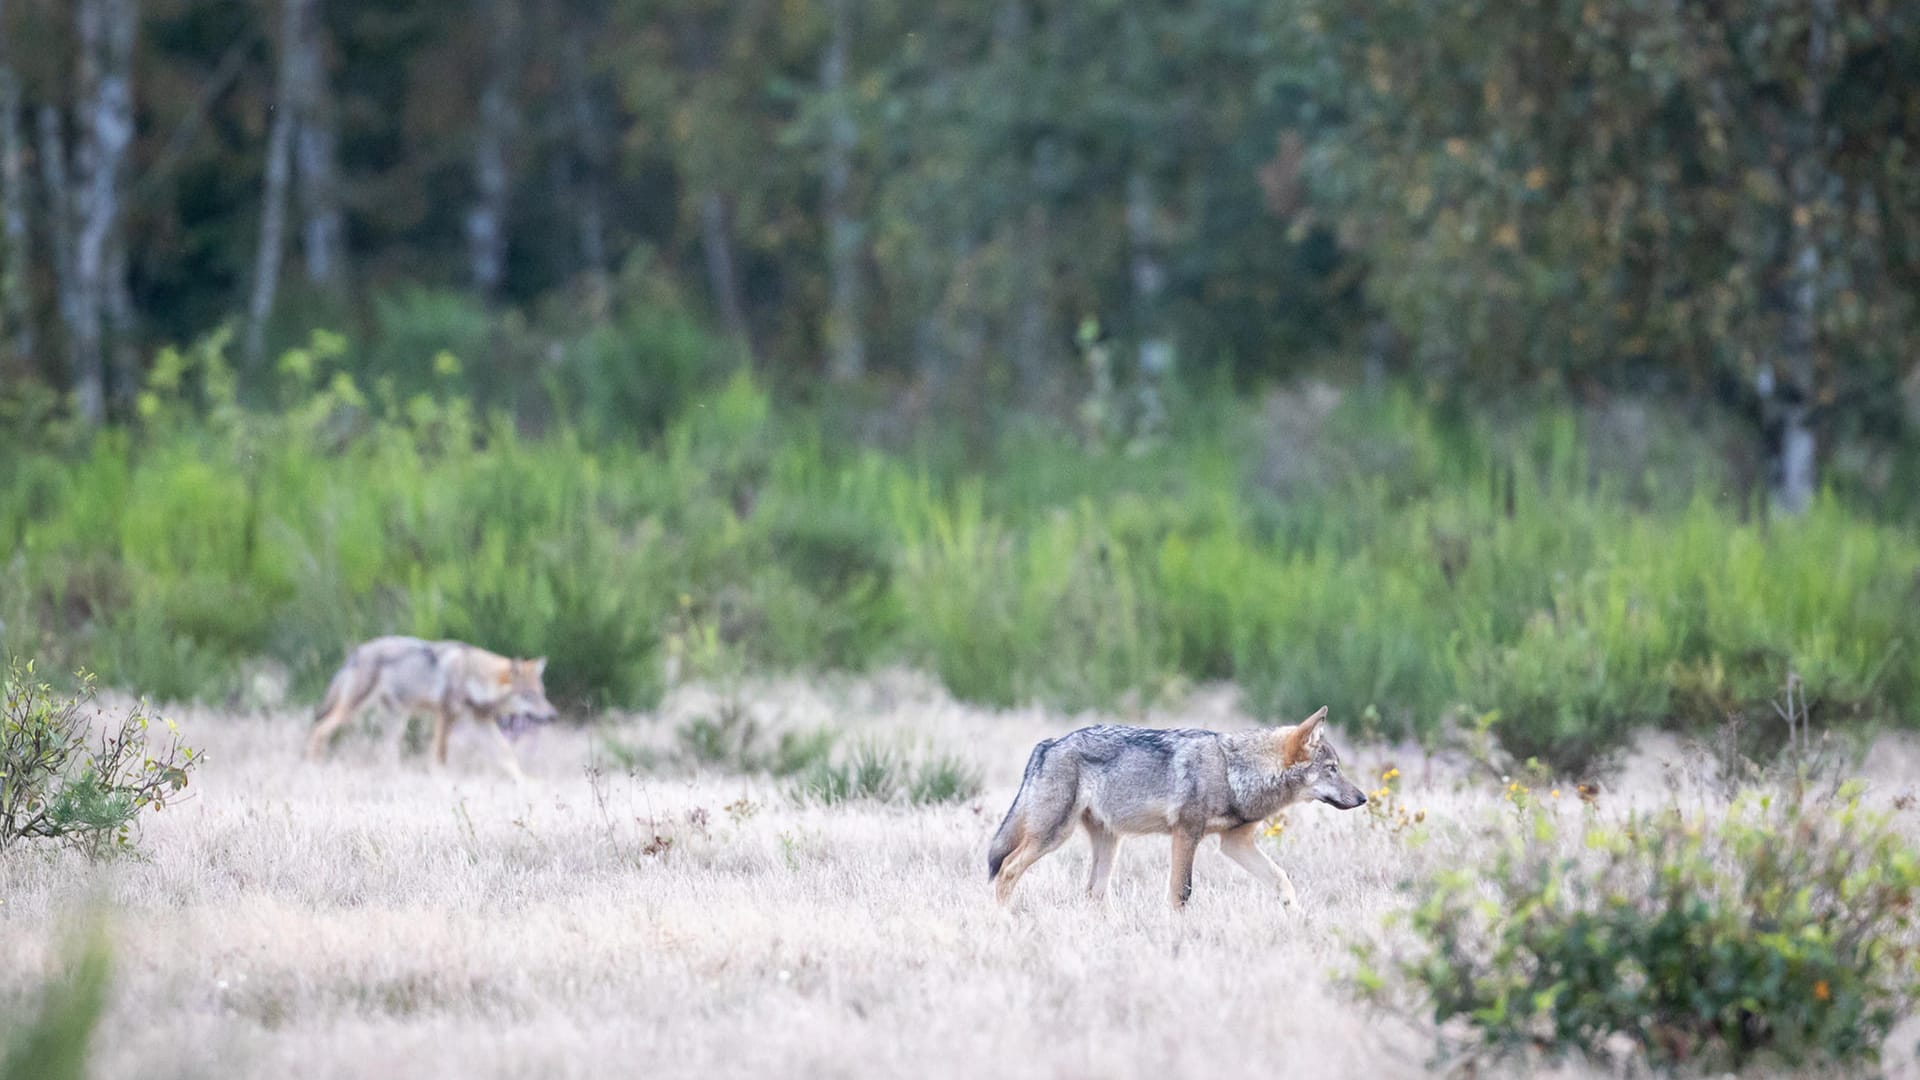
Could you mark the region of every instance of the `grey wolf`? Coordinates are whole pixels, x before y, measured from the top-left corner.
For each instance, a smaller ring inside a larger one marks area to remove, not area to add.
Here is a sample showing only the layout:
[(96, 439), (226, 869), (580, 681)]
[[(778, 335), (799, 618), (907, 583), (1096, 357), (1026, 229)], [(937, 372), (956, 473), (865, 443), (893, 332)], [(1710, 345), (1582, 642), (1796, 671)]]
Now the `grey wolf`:
[(989, 847), (988, 870), (1001, 904), (1008, 903), (1019, 879), (1034, 863), (1066, 842), (1077, 823), (1087, 831), (1094, 852), (1087, 894), (1103, 898), (1120, 840), (1127, 835), (1170, 834), (1173, 848), (1168, 900), (1178, 909), (1191, 894), (1193, 856), (1204, 835), (1219, 834), (1222, 852), (1252, 874), (1276, 887), (1290, 907), (1298, 897), (1287, 875), (1256, 846), (1255, 831), (1262, 821), (1289, 805), (1312, 798), (1346, 810), (1365, 804), (1365, 794), (1340, 773), (1338, 756), (1324, 734), (1325, 706), (1297, 726), (1229, 733), (1187, 729), (1162, 730), (1113, 725), (1087, 727), (1038, 744), (1029, 759), (1019, 791)]
[(546, 659), (511, 659), (459, 641), (429, 641), (390, 635), (353, 647), (327, 689), (308, 740), (307, 753), (312, 760), (324, 757), (337, 730), (367, 710), (433, 718), (432, 750), (437, 764), (446, 764), (449, 732), (455, 720), (465, 719), (489, 727), (498, 738), (506, 770), (517, 779), (524, 779), (509, 739), (529, 727), (551, 721), (558, 714), (545, 695), (543, 681)]

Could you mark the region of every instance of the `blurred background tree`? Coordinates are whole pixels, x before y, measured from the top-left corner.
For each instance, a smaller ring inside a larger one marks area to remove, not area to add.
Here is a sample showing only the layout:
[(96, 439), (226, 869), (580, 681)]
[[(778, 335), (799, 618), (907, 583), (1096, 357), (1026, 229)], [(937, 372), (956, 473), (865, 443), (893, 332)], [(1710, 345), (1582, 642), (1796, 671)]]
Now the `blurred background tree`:
[(1786, 509), (1804, 507), (1834, 439), (1898, 437), (1908, 425), (1893, 391), (1912, 366), (1919, 273), (1920, 15), (1893, 0), (1739, 0), (1715, 4), (1184, 0), (1180, 2), (659, 0), (6, 0), (0, 8), (0, 367), (12, 395), (30, 384), (58, 389), (85, 423), (125, 414), (154, 349), (235, 321), (255, 362), (329, 325), (367, 343), (364, 363), (403, 382), (457, 343), (474, 391), (537, 420), (544, 365), (611, 361), (579, 336), (645, 308), (708, 323), (785, 396), (856, 383), (852, 399), (911, 420), (933, 409), (990, 424), (1010, 414), (1066, 415), (1090, 385), (1077, 330), (1093, 325), (1131, 415), (1150, 429), (1178, 386), (1251, 383), (1309, 372), (1416, 379), (1441, 397), (1511, 393), (1663, 396), (1750, 421), (1752, 467)]

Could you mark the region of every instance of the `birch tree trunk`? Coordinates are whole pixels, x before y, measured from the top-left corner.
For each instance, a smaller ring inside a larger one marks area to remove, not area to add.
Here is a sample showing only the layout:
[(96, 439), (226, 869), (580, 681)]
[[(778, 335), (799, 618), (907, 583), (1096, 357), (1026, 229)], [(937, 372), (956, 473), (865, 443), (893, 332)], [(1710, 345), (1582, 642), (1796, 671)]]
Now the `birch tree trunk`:
[[(29, 282), (30, 232), (28, 187), (25, 172), (23, 138), (20, 122), (22, 103), (20, 85), (7, 50), (4, 33), (0, 33), (0, 190), (0, 243), (4, 243), (4, 262), (0, 262), (0, 293), (4, 293), (4, 317), (14, 363), (24, 365), (33, 361), (36, 345)], [(0, 0), (0, 20), (4, 20), (4, 0)]]
[(1813, 0), (1809, 13), (1807, 56), (1793, 156), (1788, 164), (1791, 220), (1788, 280), (1788, 306), (1781, 372), (1763, 371), (1760, 387), (1763, 404), (1769, 405), (1775, 422), (1772, 504), (1795, 516), (1808, 509), (1817, 488), (1817, 440), (1811, 417), (1818, 394), (1818, 360), (1824, 265), (1820, 231), (1832, 187), (1824, 113), (1832, 53), (1831, 36), (1837, 28), (1834, 0)]
[(97, 425), (105, 416), (104, 310), (107, 288), (107, 247), (118, 213), (118, 181), (121, 161), (133, 135), (129, 77), (132, 43), (133, 0), (76, 0), (73, 7), (77, 46), (75, 70), (79, 126), (74, 181), (76, 227), (67, 343), (77, 416), (86, 424)]
[(1135, 433), (1139, 435), (1155, 435), (1165, 420), (1164, 388), (1175, 364), (1175, 347), (1164, 331), (1162, 306), (1167, 275), (1159, 251), (1155, 207), (1150, 182), (1145, 172), (1136, 167), (1128, 176), (1125, 217), (1129, 238), (1135, 333), (1138, 345), (1139, 415)]
[(276, 98), (265, 165), (260, 229), (248, 308), (248, 327), (243, 349), (247, 367), (257, 369), (263, 359), (266, 325), (274, 310), (285, 251), (289, 188), (292, 172), (292, 155), (298, 121), (296, 104), (298, 76), (295, 46), (306, 0), (283, 0), (281, 47)]
[(339, 194), (337, 154), (337, 119), (325, 65), (325, 38), (319, 0), (286, 0), (285, 30), (293, 35), (282, 43), (286, 99), (292, 105), (293, 135), (293, 158), (302, 213), (302, 248), (307, 281), (327, 292), (338, 294), (344, 285), (345, 229)]
[(822, 189), (823, 213), (827, 234), (827, 263), (830, 295), (825, 337), (828, 351), (827, 374), (832, 381), (845, 382), (859, 378), (867, 367), (862, 329), (862, 292), (860, 278), (861, 227), (854, 214), (851, 192), (852, 157), (858, 137), (847, 86), (852, 26), (851, 0), (828, 0), (829, 34), (821, 65), (820, 83), (828, 114)]
[(504, 282), (507, 248), (506, 222), (510, 180), (506, 155), (514, 119), (512, 94), (518, 23), (515, 0), (488, 0), (485, 6), (489, 38), (476, 134), (474, 161), (475, 200), (466, 218), (471, 274), (475, 289), (489, 300), (497, 296)]

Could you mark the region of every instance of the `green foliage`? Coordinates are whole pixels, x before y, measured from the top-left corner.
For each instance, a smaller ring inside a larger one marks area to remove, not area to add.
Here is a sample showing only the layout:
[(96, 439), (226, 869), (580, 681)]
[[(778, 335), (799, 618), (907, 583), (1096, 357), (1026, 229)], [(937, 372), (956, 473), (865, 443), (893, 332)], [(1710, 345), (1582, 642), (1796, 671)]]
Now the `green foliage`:
[(872, 742), (864, 742), (856, 746), (850, 755), (838, 761), (819, 759), (800, 772), (791, 792), (796, 799), (829, 805), (850, 801), (903, 801), (911, 805), (929, 805), (966, 800), (979, 793), (981, 784), (978, 772), (954, 756), (944, 755), (914, 763), (901, 752)]
[(87, 1061), (92, 1036), (105, 1010), (110, 972), (109, 948), (104, 932), (97, 927), (77, 942), (71, 970), (45, 987), (37, 1012), (33, 1016), (0, 1023), (0, 1080), (83, 1080), (88, 1076)]
[(147, 391), (149, 422), (78, 450), (34, 450), (0, 465), (0, 524), (18, 550), (0, 599), (0, 642), (165, 699), (224, 695), (245, 663), (265, 655), (287, 665), (299, 693), (315, 695), (347, 645), (389, 631), (462, 638), (500, 652), (549, 656), (549, 690), (576, 703), (648, 707), (672, 681), (903, 663), (927, 667), (966, 700), (1107, 708), (1146, 703), (1198, 680), (1232, 680), (1258, 716), (1294, 720), (1324, 703), (1355, 717), (1371, 707), (1383, 735), (1434, 738), (1455, 718), (1498, 712), (1497, 735), (1515, 756), (1586, 775), (1644, 724), (1712, 732), (1735, 712), (1762, 721), (1791, 674), (1821, 726), (1912, 722), (1920, 681), (1910, 599), (1920, 541), (1831, 496), (1794, 521), (1754, 521), (1722, 500), (1704, 439), (1663, 421), (1621, 461), (1607, 458), (1604, 417), (1546, 408), (1468, 419), (1394, 391), (1248, 409), (1227, 398), (1195, 401), (1151, 448), (1121, 454), (1028, 429), (1009, 430), (979, 467), (941, 455), (938, 438), (897, 453), (848, 445), (822, 413), (774, 409), (766, 391), (744, 373), (698, 396), (650, 442), (599, 439), (570, 428), (533, 436), (453, 395), (367, 398), (337, 366), (341, 340), (322, 334), (283, 362), (287, 404), (275, 413), (195, 396), (224, 377), (218, 341), (185, 351)]
[(1864, 809), (1851, 786), (1830, 799), (1795, 788), (1788, 794), (1743, 796), (1723, 815), (1693, 816), (1674, 809), (1632, 816), (1620, 825), (1573, 824), (1542, 808), (1525, 812), (1491, 867), (1444, 871), (1425, 887), (1410, 919), (1416, 944), (1401, 953), (1363, 945), (1357, 983), (1370, 997), (1430, 1014), (1436, 1025), (1463, 1024), (1475, 1034), (1469, 1051), (1499, 1056), (1537, 1048), (1555, 1057), (1574, 1052), (1600, 1056), (1607, 1039), (1624, 1035), (1657, 1066), (1713, 1071), (1769, 1062), (1786, 1066), (1871, 1064), (1891, 1026), (1914, 1004), (1920, 977), (1920, 942), (1914, 904), (1920, 897), (1920, 855), (1883, 814)]
[(182, 742), (169, 721), (167, 739), (157, 744), (149, 741), (149, 714), (139, 705), (118, 720), (107, 722), (94, 746), (94, 717), (86, 713), (93, 700), (93, 680), (82, 673), (78, 696), (60, 695), (36, 677), (33, 665), (14, 660), (8, 668), (0, 710), (0, 854), (21, 842), (47, 840), (68, 844), (96, 857), (130, 848), (134, 828), (143, 810), (159, 810), (178, 798), (202, 757)]
[(675, 732), (678, 755), (702, 766), (718, 767), (745, 774), (765, 772), (780, 779), (800, 774), (827, 762), (838, 740), (833, 730), (822, 728), (806, 731), (784, 730), (769, 746), (765, 730), (744, 707), (729, 701), (713, 716), (695, 716), (682, 723)]
[[(1519, 379), (1678, 377), (1701, 384), (1786, 360), (1802, 370), (1778, 372), (1824, 402), (1846, 400), (1844, 426), (1876, 412), (1867, 396), (1902, 373), (1919, 328), (1910, 299), (1913, 185), (1884, 178), (1914, 138), (1913, 120), (1878, 111), (1915, 94), (1911, 71), (1895, 77), (1880, 57), (1909, 54), (1920, 35), (1912, 8), (1857, 0), (1812, 6), (1744, 4), (1721, 8), (1567, 4), (1544, 7), (1410, 3), (1358, 20), (1345, 0), (1318, 0), (1276, 11), (1275, 29), (1290, 54), (1284, 81), (1303, 101), (1305, 179), (1318, 205), (1366, 239), (1369, 295), (1402, 331), (1423, 368), (1497, 387)], [(1822, 362), (1797, 356), (1779, 291), (1807, 256), (1845, 278), (1807, 282)], [(1858, 186), (1882, 193), (1865, 201), (1841, 194)]]

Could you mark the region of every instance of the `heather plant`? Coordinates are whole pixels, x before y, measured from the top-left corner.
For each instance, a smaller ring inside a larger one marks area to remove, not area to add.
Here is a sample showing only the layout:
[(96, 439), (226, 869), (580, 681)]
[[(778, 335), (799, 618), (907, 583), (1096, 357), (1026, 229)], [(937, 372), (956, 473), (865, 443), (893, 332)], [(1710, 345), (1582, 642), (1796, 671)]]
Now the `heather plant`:
[(1765, 1064), (1871, 1066), (1893, 1024), (1913, 1006), (1920, 983), (1920, 855), (1883, 812), (1862, 805), (1859, 784), (1818, 796), (1803, 784), (1746, 793), (1713, 815), (1672, 807), (1607, 823), (1586, 811), (1564, 812), (1513, 780), (1506, 795), (1516, 809), (1490, 863), (1442, 871), (1416, 888), (1420, 898), (1406, 917), (1412, 939), (1399, 945), (1362, 944), (1353, 983), (1364, 998), (1433, 1021), (1444, 1053), (1476, 1057), (1585, 1055), (1604, 1059), (1621, 1039), (1657, 1067), (1709, 1071)]

